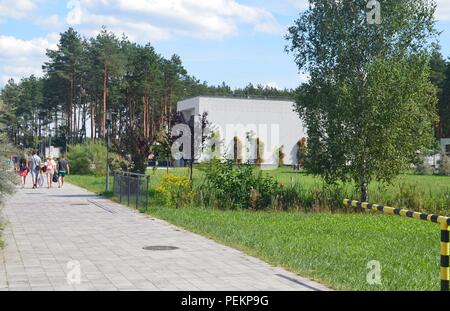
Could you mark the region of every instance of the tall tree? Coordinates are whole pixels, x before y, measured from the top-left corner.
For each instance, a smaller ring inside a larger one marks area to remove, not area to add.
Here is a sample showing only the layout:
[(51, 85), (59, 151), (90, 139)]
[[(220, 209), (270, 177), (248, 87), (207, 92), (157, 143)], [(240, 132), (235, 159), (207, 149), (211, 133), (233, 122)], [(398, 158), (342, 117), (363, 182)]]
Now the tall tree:
[(449, 124), (450, 122), (449, 113), (446, 108), (446, 103), (447, 99), (445, 94), (447, 85), (447, 78), (446, 74), (447, 68), (447, 63), (441, 53), (439, 46), (435, 46), (430, 59), (430, 77), (431, 81), (437, 90), (438, 103), (439, 123), (436, 129), (437, 138), (441, 138), (445, 136), (445, 132), (447, 132), (450, 126)]
[(450, 60), (446, 63), (445, 79), (442, 85), (442, 91), (441, 95), (439, 99), (439, 113), (441, 130), (440, 133), (440, 137), (443, 138), (450, 137)]
[(101, 130), (101, 136), (105, 138), (106, 130), (106, 115), (108, 108), (107, 104), (109, 87), (111, 80), (123, 74), (124, 66), (124, 57), (121, 52), (119, 39), (117, 38), (115, 34), (109, 31), (104, 26), (101, 32), (95, 39), (91, 39), (91, 44), (92, 48), (91, 53), (96, 56), (97, 71), (102, 71), (103, 81), (102, 87), (103, 97)]
[(429, 81), (429, 43), (437, 34), (434, 25), (435, 2), (426, 0), (383, 0), (381, 24), (368, 23), (367, 0), (310, 0), (309, 9), (302, 13), (293, 26), (289, 28), (287, 51), (292, 52), (300, 70), (309, 72), (311, 79), (307, 84), (300, 88), (296, 99), (297, 109), (308, 130), (309, 140), (308, 146), (309, 168), (313, 173), (321, 175), (329, 182), (340, 180), (353, 180), (358, 184), (363, 202), (368, 200), (368, 184), (374, 179), (388, 182), (403, 170), (408, 168), (417, 150), (433, 142), (433, 126), (436, 119), (436, 91)]
[(77, 98), (79, 98), (79, 86), (80, 80), (82, 47), (81, 36), (73, 28), (69, 28), (66, 32), (61, 33), (59, 42), (56, 50), (47, 50), (46, 56), (50, 59), (42, 67), (48, 79), (51, 80), (53, 87), (63, 91), (58, 93), (61, 96), (60, 101), (65, 103), (61, 118), (64, 123), (64, 129), (67, 131), (66, 136), (71, 140), (75, 139), (76, 126), (77, 122)]

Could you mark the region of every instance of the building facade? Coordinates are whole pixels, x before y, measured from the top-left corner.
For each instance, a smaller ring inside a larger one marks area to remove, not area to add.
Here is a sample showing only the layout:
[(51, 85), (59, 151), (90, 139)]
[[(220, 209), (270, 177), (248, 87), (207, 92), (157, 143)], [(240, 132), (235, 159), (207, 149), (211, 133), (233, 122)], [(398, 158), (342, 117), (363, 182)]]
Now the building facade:
[(211, 149), (205, 148), (198, 160), (203, 161), (216, 157), (233, 159), (238, 158), (244, 162), (250, 162), (260, 159), (262, 165), (278, 165), (280, 150), (284, 154), (283, 163), (287, 165), (297, 164), (298, 141), (307, 136), (305, 127), (294, 109), (294, 102), (287, 100), (253, 99), (226, 97), (215, 97), (201, 96), (180, 101), (177, 106), (178, 112), (182, 113), (185, 120), (201, 116), (207, 112), (208, 127)]

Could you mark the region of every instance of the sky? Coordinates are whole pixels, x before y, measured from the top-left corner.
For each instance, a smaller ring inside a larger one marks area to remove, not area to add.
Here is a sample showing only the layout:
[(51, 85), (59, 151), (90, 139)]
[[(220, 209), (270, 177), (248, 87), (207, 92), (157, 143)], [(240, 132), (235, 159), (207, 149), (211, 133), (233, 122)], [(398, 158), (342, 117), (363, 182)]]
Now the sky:
[[(294, 88), (308, 77), (303, 73), (299, 73), (292, 56), (284, 52), (284, 48), (287, 43), (284, 36), (299, 14), (307, 5), (307, 0), (122, 0), (0, 0), (0, 89), (11, 78), (18, 79), (32, 74), (42, 76), (41, 66), (46, 59), (45, 54), (46, 48), (55, 49), (60, 33), (70, 27), (74, 28), (86, 37), (95, 36), (103, 25), (120, 36), (125, 33), (131, 40), (143, 44), (150, 42), (165, 58), (178, 53), (189, 74), (201, 80), (215, 85), (224, 82), (234, 88), (243, 87), (249, 83), (266, 85), (281, 88)], [(438, 5), (437, 14), (437, 28), (442, 31), (440, 42), (445, 57), (450, 57), (450, 0), (436, 0)]]

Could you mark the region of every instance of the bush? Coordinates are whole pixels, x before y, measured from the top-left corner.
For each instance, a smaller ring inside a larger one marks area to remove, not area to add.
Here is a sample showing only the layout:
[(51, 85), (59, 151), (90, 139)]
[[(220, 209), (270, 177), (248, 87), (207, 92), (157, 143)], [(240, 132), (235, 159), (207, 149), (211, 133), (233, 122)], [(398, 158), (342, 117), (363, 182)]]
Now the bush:
[(15, 187), (19, 182), (19, 176), (14, 172), (13, 168), (10, 163), (10, 160), (12, 156), (17, 154), (17, 150), (9, 143), (5, 135), (0, 134), (0, 187), (0, 206), (5, 195), (13, 193), (15, 191)]
[(187, 205), (192, 202), (193, 194), (191, 190), (189, 178), (183, 176), (167, 175), (163, 177), (162, 181), (158, 187), (157, 187), (156, 191), (161, 194), (167, 207), (174, 207), (179, 208)]
[(419, 175), (431, 175), (433, 172), (433, 168), (428, 163), (424, 162), (425, 163), (420, 163), (415, 166), (415, 173)]
[[(102, 176), (106, 175), (106, 146), (101, 142), (94, 142), (90, 141), (82, 144), (73, 145), (69, 146), (69, 151), (67, 154), (67, 158), (70, 164), (71, 173), (81, 175), (91, 175)], [(109, 163), (111, 171), (119, 169), (126, 169), (126, 164), (125, 160), (115, 153), (109, 151)]]
[(444, 154), (441, 154), (441, 159), (439, 162), (439, 169), (438, 171), (440, 175), (449, 176), (450, 176), (450, 157)]
[(232, 161), (225, 163), (221, 163), (218, 161), (213, 161), (200, 167), (205, 173), (205, 181), (196, 187), (197, 199), (196, 201), (203, 205), (207, 202), (212, 205), (222, 208), (227, 208), (260, 209), (268, 207), (271, 205), (272, 196), (275, 192), (278, 186), (276, 181), (271, 177), (262, 175), (262, 172), (255, 174), (251, 165), (247, 164), (234, 167)]

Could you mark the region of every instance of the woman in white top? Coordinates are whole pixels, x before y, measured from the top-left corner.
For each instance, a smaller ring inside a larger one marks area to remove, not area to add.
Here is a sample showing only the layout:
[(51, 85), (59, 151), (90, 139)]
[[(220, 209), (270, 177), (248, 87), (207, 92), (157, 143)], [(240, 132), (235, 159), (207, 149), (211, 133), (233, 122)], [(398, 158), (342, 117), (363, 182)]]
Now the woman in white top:
[(53, 156), (49, 156), (48, 155), (47, 160), (44, 164), (45, 170), (47, 177), (48, 189), (52, 188), (52, 182), (55, 171), (56, 164), (52, 157)]

